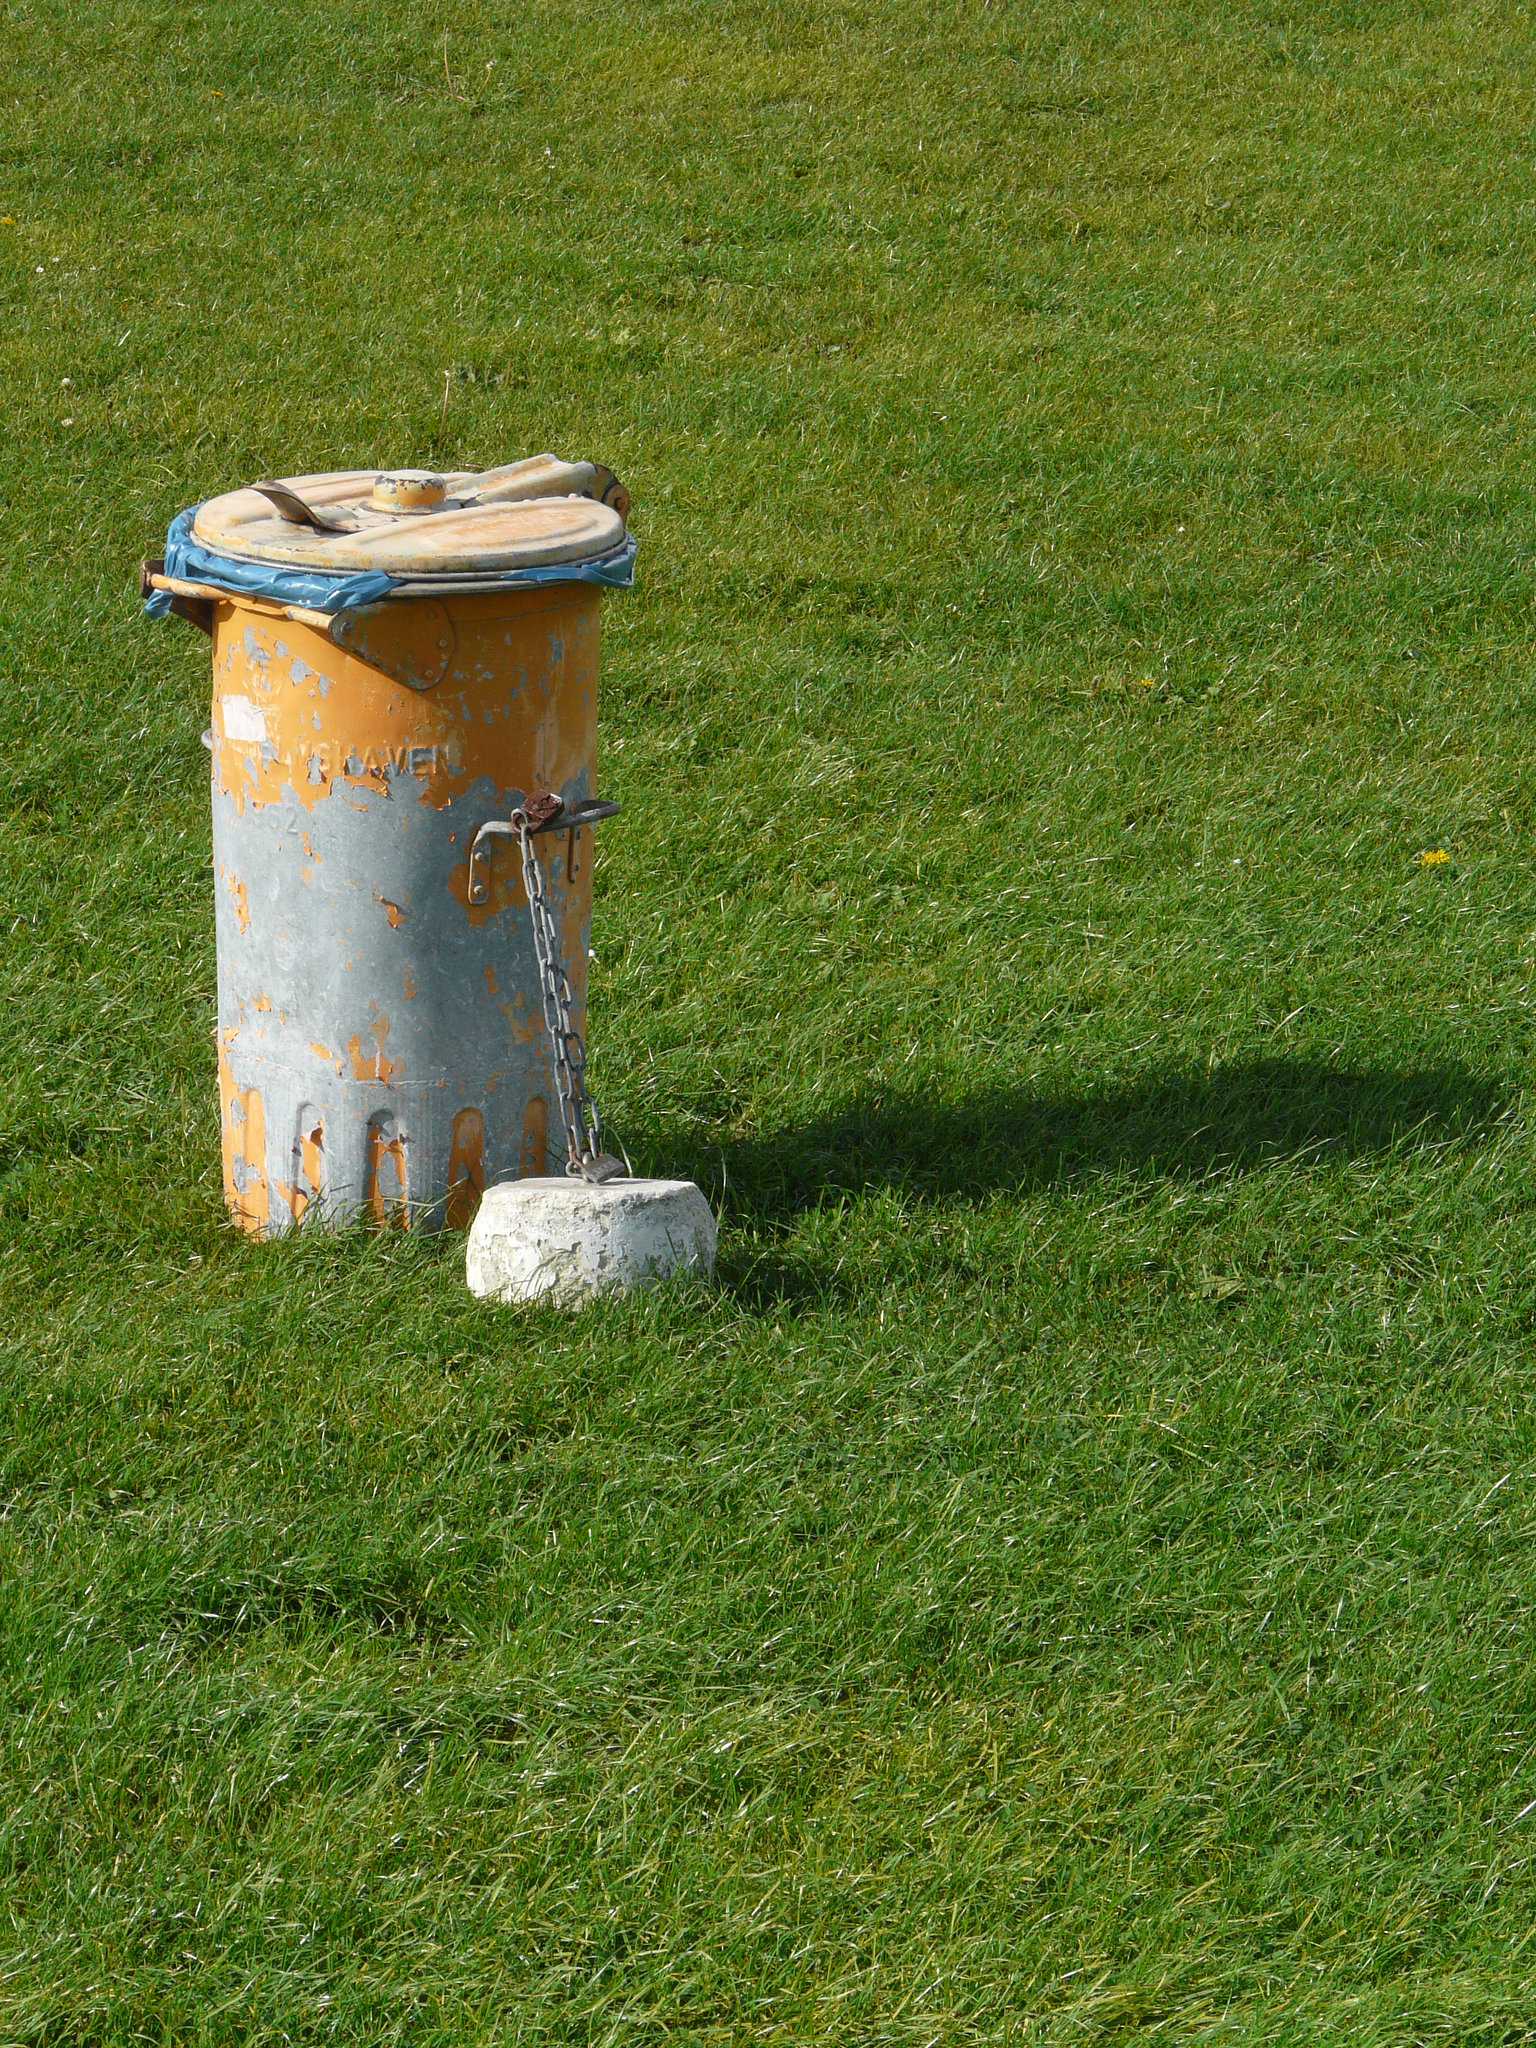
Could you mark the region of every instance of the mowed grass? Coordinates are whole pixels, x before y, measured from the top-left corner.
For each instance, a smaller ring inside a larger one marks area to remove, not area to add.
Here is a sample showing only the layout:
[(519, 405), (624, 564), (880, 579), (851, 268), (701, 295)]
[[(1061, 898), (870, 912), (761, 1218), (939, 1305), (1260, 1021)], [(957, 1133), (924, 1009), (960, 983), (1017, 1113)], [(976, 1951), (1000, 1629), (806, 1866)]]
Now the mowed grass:
[[(1536, 1206), (1531, 1087), (1536, 721), (1536, 44), (1528, 9), (1479, 5), (564, 4), (5, 5), (0, 14), (0, 803), (0, 2043), (1483, 2043), (1536, 2036)], [(699, 1178), (722, 1214), (720, 1282), (561, 1317), (472, 1303), (457, 1243), (355, 1234), (250, 1246), (222, 1220), (214, 1092), (204, 641), (138, 618), (132, 571), (179, 507), (250, 477), (357, 463), (485, 463), (544, 448), (611, 461), (634, 487), (641, 581), (607, 605), (603, 787), (625, 803), (599, 867), (592, 1035), (597, 1090), (637, 1163)]]

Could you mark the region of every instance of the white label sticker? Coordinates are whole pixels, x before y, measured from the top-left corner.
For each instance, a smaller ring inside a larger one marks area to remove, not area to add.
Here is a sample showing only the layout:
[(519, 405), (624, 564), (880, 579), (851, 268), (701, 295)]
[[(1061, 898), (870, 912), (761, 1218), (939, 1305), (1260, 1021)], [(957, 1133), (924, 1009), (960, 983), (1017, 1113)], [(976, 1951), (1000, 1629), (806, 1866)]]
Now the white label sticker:
[(264, 712), (253, 700), (239, 695), (228, 695), (223, 698), (223, 718), (224, 732), (227, 739), (260, 745), (266, 743), (267, 735)]

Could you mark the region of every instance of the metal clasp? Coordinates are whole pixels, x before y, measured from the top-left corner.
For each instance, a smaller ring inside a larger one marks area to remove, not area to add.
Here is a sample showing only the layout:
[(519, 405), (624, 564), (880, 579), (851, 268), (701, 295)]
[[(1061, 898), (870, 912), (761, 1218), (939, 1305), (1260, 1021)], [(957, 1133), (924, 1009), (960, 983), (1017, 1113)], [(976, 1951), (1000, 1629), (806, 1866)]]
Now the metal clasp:
[(482, 906), (490, 900), (490, 842), (498, 838), (520, 839), (524, 829), (531, 835), (554, 831), (568, 831), (573, 838), (582, 827), (616, 815), (620, 809), (618, 802), (586, 797), (568, 801), (549, 791), (532, 791), (511, 818), (486, 821), (477, 831), (470, 846), (467, 900), (470, 906)]

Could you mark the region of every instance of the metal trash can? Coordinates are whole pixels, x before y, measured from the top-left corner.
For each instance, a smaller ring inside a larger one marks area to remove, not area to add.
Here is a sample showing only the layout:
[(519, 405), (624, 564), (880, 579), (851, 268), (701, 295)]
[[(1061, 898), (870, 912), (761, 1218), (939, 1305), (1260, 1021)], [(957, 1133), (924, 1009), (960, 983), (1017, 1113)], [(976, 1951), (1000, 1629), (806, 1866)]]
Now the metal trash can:
[(226, 1199), (239, 1226), (257, 1236), (285, 1231), (307, 1216), (465, 1226), (488, 1182), (546, 1172), (561, 1126), (518, 839), (506, 820), (529, 799), (544, 828), (532, 843), (559, 940), (576, 1032), (583, 1031), (592, 874), (591, 823), (615, 807), (595, 802), (600, 592), (634, 580), (627, 497), (611, 470), (544, 456), (481, 473), (343, 472), (259, 484), (206, 502), (172, 523), (165, 560), (144, 564), (146, 610), (186, 616), (212, 636), (212, 807), (218, 965), (218, 1067)]

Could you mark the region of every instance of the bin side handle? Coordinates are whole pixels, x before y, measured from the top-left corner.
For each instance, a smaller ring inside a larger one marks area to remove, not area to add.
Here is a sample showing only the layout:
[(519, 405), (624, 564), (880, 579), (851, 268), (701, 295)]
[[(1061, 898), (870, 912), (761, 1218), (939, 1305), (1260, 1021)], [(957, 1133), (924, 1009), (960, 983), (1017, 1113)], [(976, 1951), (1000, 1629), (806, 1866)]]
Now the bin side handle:
[[(233, 594), (221, 587), (166, 575), (163, 570), (163, 561), (157, 558), (143, 561), (140, 573), (140, 596), (146, 599), (155, 591), (169, 593), (171, 612), (211, 634), (214, 608), (218, 603), (229, 601)], [(309, 608), (285, 604), (243, 591), (238, 597), (244, 606), (266, 614), (329, 630), (332, 615)]]
[(184, 619), (211, 637), (213, 626), (213, 603), (218, 594), (208, 587), (186, 583), (165, 575), (163, 558), (149, 558), (141, 561), (139, 582), (140, 598), (146, 600), (156, 591), (169, 593), (171, 614)]

